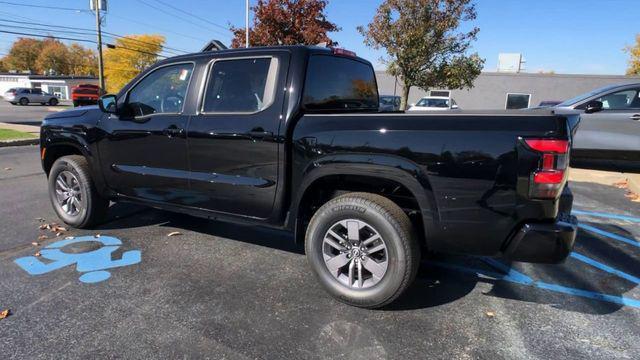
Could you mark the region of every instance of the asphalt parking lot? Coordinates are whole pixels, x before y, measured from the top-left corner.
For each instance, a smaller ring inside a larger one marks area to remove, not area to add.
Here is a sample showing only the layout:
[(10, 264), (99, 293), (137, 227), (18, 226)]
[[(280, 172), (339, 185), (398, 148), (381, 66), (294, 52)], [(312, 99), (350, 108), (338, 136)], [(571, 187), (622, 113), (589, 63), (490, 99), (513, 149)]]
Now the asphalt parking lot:
[(29, 125), (39, 125), (44, 117), (50, 113), (63, 110), (70, 107), (71, 103), (67, 101), (63, 101), (57, 106), (43, 106), (39, 104), (31, 104), (27, 106), (13, 105), (6, 101), (0, 96), (0, 122), (13, 123), (17, 123)]
[[(48, 201), (45, 178), (40, 169), (37, 147), (0, 148), (0, 310), (10, 309), (12, 315), (0, 321), (3, 358), (251, 358), (346, 358), (350, 359), (405, 358), (535, 358), (640, 358), (640, 204), (629, 201), (620, 188), (590, 183), (571, 183), (575, 198), (574, 208), (582, 226), (573, 255), (562, 265), (507, 264), (504, 260), (454, 256), (434, 256), (423, 261), (418, 278), (406, 296), (387, 309), (371, 311), (350, 307), (332, 300), (311, 277), (301, 245), (296, 247), (288, 234), (262, 228), (230, 225), (124, 204), (112, 205), (109, 221), (94, 231), (69, 230), (58, 235), (39, 226), (58, 221)], [(72, 261), (70, 256), (99, 250), (107, 253)], [(67, 266), (51, 266), (55, 256)]]

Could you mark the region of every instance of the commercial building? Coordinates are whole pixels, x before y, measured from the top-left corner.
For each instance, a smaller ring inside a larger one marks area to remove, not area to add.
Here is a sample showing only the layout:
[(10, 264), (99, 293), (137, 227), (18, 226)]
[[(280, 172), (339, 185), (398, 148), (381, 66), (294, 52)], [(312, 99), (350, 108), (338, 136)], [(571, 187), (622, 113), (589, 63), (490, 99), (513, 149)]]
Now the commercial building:
[(11, 88), (21, 87), (28, 88), (37, 88), (54, 95), (62, 100), (66, 100), (70, 99), (71, 92), (71, 88), (80, 84), (91, 84), (98, 85), (98, 79), (94, 77), (82, 76), (54, 76), (14, 73), (0, 73), (0, 94), (2, 94)]
[[(466, 90), (433, 89), (428, 92), (415, 86), (410, 90), (409, 103), (415, 103), (422, 97), (427, 95), (442, 96), (450, 96), (455, 100), (461, 109), (471, 109), (475, 110), (532, 107), (538, 106), (542, 101), (562, 101), (603, 86), (614, 84), (640, 83), (640, 77), (633, 77), (613, 75), (587, 75), (532, 73), (484, 72), (474, 81), (474, 87)], [(384, 71), (378, 71), (376, 75), (380, 94), (385, 95), (401, 94), (401, 83)]]

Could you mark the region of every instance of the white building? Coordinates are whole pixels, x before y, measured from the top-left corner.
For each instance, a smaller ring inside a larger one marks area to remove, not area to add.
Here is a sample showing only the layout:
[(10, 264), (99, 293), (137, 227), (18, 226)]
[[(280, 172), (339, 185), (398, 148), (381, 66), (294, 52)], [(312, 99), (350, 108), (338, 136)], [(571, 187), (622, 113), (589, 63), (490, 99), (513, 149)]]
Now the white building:
[(84, 76), (53, 76), (13, 73), (0, 73), (0, 94), (2, 94), (11, 88), (21, 87), (26, 88), (38, 88), (45, 92), (53, 94), (62, 100), (66, 100), (70, 99), (72, 87), (82, 84), (89, 84), (98, 85), (98, 79), (94, 77)]

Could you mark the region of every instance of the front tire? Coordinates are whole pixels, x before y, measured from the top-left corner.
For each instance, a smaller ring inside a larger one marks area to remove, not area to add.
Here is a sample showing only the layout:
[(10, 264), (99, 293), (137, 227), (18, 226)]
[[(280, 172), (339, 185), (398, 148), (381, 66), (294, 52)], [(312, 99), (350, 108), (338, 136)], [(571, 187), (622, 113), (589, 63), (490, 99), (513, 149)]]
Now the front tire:
[(106, 217), (109, 201), (98, 194), (90, 174), (88, 163), (84, 157), (79, 155), (69, 155), (57, 159), (52, 166), (48, 179), (50, 199), (54, 209), (59, 217), (67, 224), (76, 228), (88, 228), (100, 222)]
[(379, 308), (396, 300), (414, 280), (419, 266), (420, 253), (413, 227), (407, 215), (392, 201), (379, 195), (367, 193), (349, 193), (333, 199), (322, 206), (313, 216), (306, 233), (305, 249), (309, 263), (318, 280), (331, 295), (341, 301), (354, 306), (369, 308)]

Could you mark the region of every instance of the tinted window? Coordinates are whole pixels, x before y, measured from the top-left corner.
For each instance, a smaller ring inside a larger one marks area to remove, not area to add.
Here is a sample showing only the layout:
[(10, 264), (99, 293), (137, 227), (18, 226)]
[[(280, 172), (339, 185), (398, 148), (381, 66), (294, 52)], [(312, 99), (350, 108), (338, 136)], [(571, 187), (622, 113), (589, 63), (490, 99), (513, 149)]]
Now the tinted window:
[(506, 109), (521, 109), (528, 108), (529, 106), (530, 95), (526, 94), (507, 94)]
[(374, 71), (370, 65), (356, 60), (334, 56), (314, 55), (310, 58), (308, 66), (303, 99), (305, 108), (309, 110), (339, 110), (378, 109), (378, 95)]
[(43, 93), (41, 89), (32, 89), (32, 94), (41, 94)]
[(273, 96), (275, 92), (275, 81), (277, 70), (277, 60), (270, 58), (257, 58), (253, 59), (219, 60), (213, 63), (208, 80), (203, 107), (203, 112), (244, 113), (250, 113), (260, 111), (268, 107), (273, 101)]
[(601, 101), (603, 105), (603, 109), (612, 110), (621, 110), (635, 108), (640, 108), (640, 102), (639, 93), (638, 89), (629, 89), (605, 95), (595, 100)]
[(177, 64), (159, 68), (152, 72), (142, 80), (130, 91), (128, 102), (134, 116), (141, 116), (160, 113), (179, 113), (182, 109), (187, 89), (193, 68), (193, 64)]

